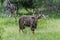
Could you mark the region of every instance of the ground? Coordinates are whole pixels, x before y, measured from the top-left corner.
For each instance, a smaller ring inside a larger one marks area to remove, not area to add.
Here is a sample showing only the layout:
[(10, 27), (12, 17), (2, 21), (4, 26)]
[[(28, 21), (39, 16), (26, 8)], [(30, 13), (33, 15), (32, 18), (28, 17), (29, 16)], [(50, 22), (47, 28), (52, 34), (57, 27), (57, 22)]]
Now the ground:
[(19, 31), (18, 20), (16, 23), (14, 18), (0, 18), (0, 28), (1, 34), (0, 32), (1, 38), (1, 40), (60, 40), (60, 19), (59, 18), (57, 19), (51, 18), (50, 20), (49, 18), (45, 20), (41, 19), (38, 20), (38, 21), (37, 30), (36, 28), (34, 36), (31, 32), (30, 27), (26, 27), (26, 30), (25, 28), (24, 33), (20, 32)]

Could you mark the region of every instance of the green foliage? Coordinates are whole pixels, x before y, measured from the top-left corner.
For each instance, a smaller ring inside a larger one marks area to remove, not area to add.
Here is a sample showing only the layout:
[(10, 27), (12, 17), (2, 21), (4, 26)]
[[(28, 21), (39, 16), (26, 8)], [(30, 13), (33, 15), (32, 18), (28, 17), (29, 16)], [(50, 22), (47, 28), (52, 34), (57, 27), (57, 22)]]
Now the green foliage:
[[(60, 40), (60, 13), (57, 13), (56, 11), (52, 13), (53, 10), (52, 11), (48, 12), (49, 10), (48, 8), (49, 6), (47, 6), (47, 4), (54, 6), (56, 5), (57, 7), (55, 9), (57, 9), (58, 7), (60, 8), (59, 5), (60, 4), (60, 0), (33, 0), (34, 3), (34, 5), (39, 9), (40, 8), (40, 10), (44, 11), (45, 9), (48, 9), (48, 10), (46, 10), (46, 13), (48, 13), (49, 18), (46, 19), (46, 20), (40, 19), (38, 20), (38, 23), (37, 23), (38, 25), (37, 25), (37, 29), (35, 30), (35, 34), (33, 36), (31, 32), (31, 29), (30, 28), (27, 28), (24, 30), (24, 33), (21, 33), (21, 32), (19, 33), (19, 25), (18, 22), (15, 22), (15, 19), (12, 17), (9, 18), (9, 17), (4, 17), (3, 19), (1, 16), (2, 16), (2, 12), (1, 11), (2, 10), (1, 8), (3, 7), (0, 5), (0, 40)], [(25, 15), (25, 14), (32, 14), (33, 13), (32, 10), (29, 10), (30, 12), (32, 12), (32, 13), (27, 12), (24, 8), (23, 9), (19, 9), (18, 13), (19, 12), (19, 15), (23, 14), (22, 15)], [(17, 19), (19, 19), (18, 17)], [(13, 0), (16, 1), (16, 0)], [(51, 7), (54, 8), (54, 7)], [(0, 1), (1, 2), (1, 0)], [(19, 0), (18, 0), (19, 1)], [(52, 2), (52, 3), (51, 3)], [(1, 3), (0, 3), (1, 4)], [(39, 8), (38, 8), (39, 7)], [(45, 12), (44, 12), (45, 13)]]
[(4, 28), (0, 25), (0, 40), (4, 39), (3, 38), (2, 36), (4, 32)]

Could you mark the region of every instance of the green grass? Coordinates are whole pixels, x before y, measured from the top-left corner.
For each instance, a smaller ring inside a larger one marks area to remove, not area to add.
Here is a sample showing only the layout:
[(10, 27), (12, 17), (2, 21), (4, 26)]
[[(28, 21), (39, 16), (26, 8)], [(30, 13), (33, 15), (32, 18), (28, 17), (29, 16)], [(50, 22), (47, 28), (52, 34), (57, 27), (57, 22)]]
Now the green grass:
[(15, 20), (12, 16), (12, 18), (0, 18), (0, 36), (1, 38), (0, 39), (3, 40), (60, 40), (60, 19), (48, 19), (44, 20), (42, 19), (38, 20), (37, 30), (36, 28), (35, 33), (33, 36), (30, 29), (30, 26), (28, 29), (26, 26), (26, 30), (25, 28), (24, 33), (19, 32), (18, 22), (15, 22)]

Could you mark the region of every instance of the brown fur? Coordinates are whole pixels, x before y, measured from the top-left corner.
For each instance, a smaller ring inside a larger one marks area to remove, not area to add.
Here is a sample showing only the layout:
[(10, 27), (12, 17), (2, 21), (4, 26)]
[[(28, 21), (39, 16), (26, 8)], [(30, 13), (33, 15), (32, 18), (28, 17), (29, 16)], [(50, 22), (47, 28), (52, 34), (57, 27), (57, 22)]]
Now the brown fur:
[(34, 31), (37, 27), (37, 23), (38, 19), (43, 17), (40, 13), (39, 17), (38, 15), (33, 16), (29, 15), (24, 15), (19, 18), (19, 31), (21, 28), (22, 32), (24, 28), (25, 30), (25, 26), (27, 26), (31, 27), (31, 30), (34, 35)]

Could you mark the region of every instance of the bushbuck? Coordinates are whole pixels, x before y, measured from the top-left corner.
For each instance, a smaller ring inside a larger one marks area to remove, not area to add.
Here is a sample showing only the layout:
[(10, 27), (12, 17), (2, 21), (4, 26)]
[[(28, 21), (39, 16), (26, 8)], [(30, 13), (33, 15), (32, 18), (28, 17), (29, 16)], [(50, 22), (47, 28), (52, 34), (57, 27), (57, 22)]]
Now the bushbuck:
[(19, 31), (22, 30), (22, 33), (25, 28), (25, 26), (29, 26), (30, 27), (33, 34), (34, 34), (34, 31), (37, 27), (37, 23), (38, 19), (43, 18), (45, 19), (46, 17), (42, 14), (38, 14), (33, 16), (31, 15), (24, 15), (19, 18)]

